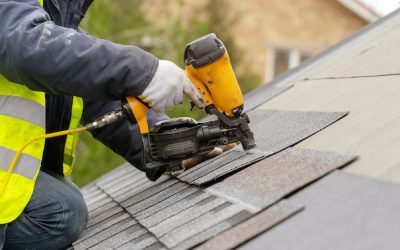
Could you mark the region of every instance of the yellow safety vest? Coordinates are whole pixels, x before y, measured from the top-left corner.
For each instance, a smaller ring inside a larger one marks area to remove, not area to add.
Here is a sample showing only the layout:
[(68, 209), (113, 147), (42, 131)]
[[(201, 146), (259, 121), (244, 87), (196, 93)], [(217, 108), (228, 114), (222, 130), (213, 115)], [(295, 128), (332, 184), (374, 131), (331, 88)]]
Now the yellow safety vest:
[[(28, 140), (32, 138), (45, 133), (46, 112), (45, 93), (29, 90), (26, 86), (8, 81), (4, 77), (0, 75), (0, 184), (2, 183), (13, 157), (18, 149)], [(40, 140), (27, 147), (18, 162), (14, 169), (9, 182), (4, 192), (0, 197), (0, 224), (5, 224), (14, 220), (21, 214), (31, 198), (34, 189), (35, 181), (39, 173), (42, 159), (45, 141)], [(77, 141), (77, 135), (67, 135), (64, 153), (63, 170), (65, 176), (71, 173), (74, 160), (74, 151)], [(82, 98), (74, 97), (73, 101), (70, 125), (69, 129), (78, 127), (81, 118), (83, 107)], [(43, 0), (39, 0), (39, 4), (43, 4)]]

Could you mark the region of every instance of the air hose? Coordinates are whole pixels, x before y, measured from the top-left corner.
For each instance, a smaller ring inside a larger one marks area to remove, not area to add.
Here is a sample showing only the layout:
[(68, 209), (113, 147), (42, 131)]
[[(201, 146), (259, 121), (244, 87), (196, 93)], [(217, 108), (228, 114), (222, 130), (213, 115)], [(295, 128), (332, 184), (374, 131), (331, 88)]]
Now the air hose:
[(56, 132), (41, 135), (31, 139), (24, 143), (22, 147), (17, 151), (12, 160), (8, 168), (7, 172), (3, 181), (0, 188), (0, 196), (2, 196), (8, 184), (14, 169), (21, 155), (26, 148), (31, 144), (39, 140), (51, 138), (68, 135), (79, 133), (86, 131), (89, 131), (103, 127), (107, 125), (118, 121), (124, 117), (124, 114), (122, 110), (117, 111), (113, 111), (102, 116), (91, 123), (87, 124), (83, 127)]

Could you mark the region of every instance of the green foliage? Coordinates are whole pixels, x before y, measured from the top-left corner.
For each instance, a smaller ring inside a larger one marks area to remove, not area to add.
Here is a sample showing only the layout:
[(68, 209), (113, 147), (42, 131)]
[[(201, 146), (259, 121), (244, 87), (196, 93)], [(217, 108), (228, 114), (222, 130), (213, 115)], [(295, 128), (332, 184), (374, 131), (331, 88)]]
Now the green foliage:
[(201, 119), (205, 115), (205, 111), (196, 107), (194, 107), (192, 108), (189, 98), (185, 97), (183, 104), (179, 105), (172, 109), (171, 110), (167, 110), (166, 113), (169, 117), (191, 117), (197, 120)]
[(96, 0), (90, 8), (82, 24), (83, 29), (84, 29), (91, 34), (97, 37), (107, 39), (118, 43), (127, 44), (139, 44), (144, 33), (144, 30), (148, 24), (143, 13), (140, 9), (142, 0)]
[(242, 93), (245, 94), (256, 88), (262, 82), (262, 78), (259, 75), (251, 73), (246, 73), (248, 74), (241, 74), (237, 76), (239, 82), (241, 87)]
[[(238, 50), (232, 35), (234, 31), (235, 23), (240, 17), (232, 13), (221, 11), (226, 9), (226, 0), (208, 0), (202, 11), (206, 13), (207, 19), (198, 19), (196, 15), (192, 15), (188, 23), (183, 23), (179, 16), (168, 28), (161, 28), (147, 21), (145, 15), (141, 9), (142, 0), (97, 0), (89, 10), (82, 25), (83, 29), (95, 36), (124, 44), (141, 45), (143, 37), (149, 36), (153, 42), (150, 52), (160, 58), (174, 61), (178, 65), (183, 67), (183, 53), (186, 44), (206, 34), (213, 32), (223, 41), (228, 51), (234, 68), (239, 64), (243, 51)], [(77, 185), (82, 186), (121, 164), (124, 160), (96, 140), (88, 133), (83, 133), (77, 149), (77, 160), (71, 177)], [(205, 115), (204, 111), (195, 108), (190, 112), (191, 106), (189, 101), (186, 97), (184, 103), (165, 113), (171, 117), (178, 117), (187, 116), (199, 119)], [(251, 73), (237, 74), (243, 93), (247, 92), (257, 86), (261, 81), (261, 77)], [(187, 3), (183, 0), (176, 0), (181, 7)], [(171, 13), (166, 11), (161, 13), (169, 18)]]

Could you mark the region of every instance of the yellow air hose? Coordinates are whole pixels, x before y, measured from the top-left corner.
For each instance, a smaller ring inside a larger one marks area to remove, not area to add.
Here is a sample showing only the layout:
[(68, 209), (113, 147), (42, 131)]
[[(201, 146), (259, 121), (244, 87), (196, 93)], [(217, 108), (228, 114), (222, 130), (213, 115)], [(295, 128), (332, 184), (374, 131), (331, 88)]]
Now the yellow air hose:
[(88, 124), (83, 127), (51, 133), (38, 136), (29, 140), (18, 150), (13, 159), (8, 169), (3, 182), (2, 183), (0, 189), (0, 196), (2, 196), (8, 184), (14, 169), (21, 155), (26, 148), (31, 144), (39, 140), (51, 138), (68, 135), (78, 133), (95, 129), (103, 127), (107, 125), (115, 122), (121, 119), (123, 115), (122, 111), (114, 111), (101, 117), (93, 122)]

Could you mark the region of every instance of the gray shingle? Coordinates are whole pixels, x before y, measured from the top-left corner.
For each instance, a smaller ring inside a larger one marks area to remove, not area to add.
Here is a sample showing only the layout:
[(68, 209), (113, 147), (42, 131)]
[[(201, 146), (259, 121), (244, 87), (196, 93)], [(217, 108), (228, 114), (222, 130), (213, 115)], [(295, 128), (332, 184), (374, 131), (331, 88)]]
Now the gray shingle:
[(282, 150), (299, 142), (332, 124), (346, 115), (346, 112), (303, 112), (275, 110), (256, 110), (249, 113), (250, 119), (259, 120), (261, 121), (250, 124), (251, 130), (253, 131), (257, 146), (257, 149), (269, 153), (274, 153)]
[(241, 207), (234, 204), (225, 203), (218, 207), (202, 215), (195, 218), (189, 222), (173, 230), (171, 230), (165, 235), (160, 238), (161, 242), (168, 247), (171, 248), (177, 245), (181, 242), (188, 238), (200, 233), (205, 230), (234, 215), (244, 210)]
[(188, 187), (188, 184), (179, 182), (174, 184), (168, 188), (161, 191), (143, 200), (138, 202), (136, 198), (128, 199), (128, 200), (121, 203), (122, 206), (128, 209), (130, 213), (135, 214), (151, 206), (155, 205), (173, 195), (179, 192)]
[(153, 215), (154, 214), (174, 204), (179, 203), (177, 204), (182, 204), (184, 198), (185, 198), (193, 194), (198, 191), (198, 188), (194, 188), (190, 186), (181, 191), (154, 205), (134, 215), (138, 220), (141, 220)]
[(88, 228), (97, 224), (123, 211), (122, 207), (121, 207), (117, 205), (116, 206), (111, 208), (100, 214), (94, 217), (93, 216), (89, 219), (87, 227)]
[(98, 207), (94, 208), (91, 210), (89, 210), (89, 220), (90, 220), (98, 216), (99, 216), (107, 211), (108, 211), (120, 206), (116, 203), (117, 202), (112, 201), (108, 203)]
[(165, 250), (166, 248), (160, 243), (155, 243), (143, 249), (144, 250)]
[(213, 171), (238, 158), (246, 154), (246, 152), (242, 150), (236, 149), (232, 149), (219, 156), (210, 159), (206, 161), (201, 163), (178, 176), (179, 179), (186, 182), (192, 182), (197, 179), (201, 178), (203, 176), (208, 174)]
[(113, 200), (107, 196), (105, 197), (103, 197), (97, 201), (97, 202), (87, 206), (89, 211), (93, 211), (104, 205), (106, 205), (108, 203), (113, 202)]
[(249, 113), (250, 119), (254, 121), (250, 123), (251, 130), (253, 131), (257, 146), (254, 151), (244, 152), (236, 149), (221, 156), (199, 164), (177, 178), (181, 180), (197, 185), (202, 185), (215, 180), (241, 168), (245, 167), (267, 156), (280, 151), (301, 141), (333, 123), (346, 115), (346, 112), (300, 112), (273, 110), (256, 110)]
[(92, 182), (80, 189), (81, 193), (86, 196), (86, 195), (90, 195), (91, 193), (97, 191), (95, 190), (99, 190), (98, 189), (95, 184), (95, 182)]
[(121, 221), (126, 220), (124, 219), (130, 218), (129, 214), (128, 214), (124, 212), (120, 212), (99, 223), (96, 226), (88, 227), (84, 230), (79, 239), (74, 243), (78, 243), (83, 241), (98, 233), (108, 229), (109, 228), (114, 225)]
[(97, 185), (109, 193), (113, 193), (117, 190), (127, 185), (135, 185), (135, 183), (139, 180), (144, 179), (142, 175), (136, 173), (139, 171), (133, 171), (130, 173), (126, 173), (123, 175), (119, 177), (115, 177), (115, 179), (110, 180), (108, 183), (98, 184)]
[(146, 234), (147, 230), (139, 225), (140, 224), (136, 224), (124, 230), (101, 242), (100, 242), (92, 247), (92, 249), (114, 249), (127, 243)]
[(100, 186), (101, 186), (117, 179), (125, 175), (126, 174), (132, 174), (132, 171), (130, 170), (134, 169), (129, 163), (125, 163), (119, 167), (109, 172), (108, 174), (101, 177), (94, 182), (95, 183)]
[(144, 188), (144, 187), (153, 185), (153, 183), (148, 180), (147, 177), (142, 177), (141, 179), (137, 180), (133, 180), (125, 183), (121, 183), (117, 184), (116, 185), (113, 189), (114, 190), (107, 190), (109, 193), (111, 197), (115, 198), (119, 197), (123, 197), (128, 193), (135, 193), (140, 189)]
[(245, 100), (244, 110), (247, 112), (249, 110), (253, 109), (258, 106), (264, 103), (269, 101), (280, 94), (292, 87), (295, 85), (291, 82), (282, 82), (280, 81), (281, 77), (279, 75), (277, 78), (272, 81), (268, 82), (268, 84), (264, 84), (259, 87), (253, 91), (249, 93), (244, 96)]
[(138, 202), (151, 196), (161, 191), (177, 182), (177, 180), (176, 180), (164, 175), (164, 176), (160, 177), (160, 179), (155, 182), (151, 182), (147, 180), (146, 181), (147, 185), (143, 185), (139, 187), (136, 187), (132, 188), (129, 186), (127, 186), (128, 189), (122, 194), (120, 196), (114, 197), (115, 201), (119, 202), (123, 202), (124, 201), (133, 198), (134, 196), (137, 202)]
[(128, 178), (132, 178), (138, 176), (139, 176), (138, 171), (128, 171), (130, 172), (124, 171), (119, 172), (115, 173), (108, 178), (100, 181), (97, 181), (96, 184), (97, 186), (103, 188), (101, 189), (106, 189), (115, 185), (119, 183), (119, 181), (124, 181)]
[(354, 156), (346, 156), (335, 153), (304, 149), (294, 148), (290, 148), (263, 160), (222, 181), (208, 188), (211, 192), (236, 199), (253, 206), (256, 209), (261, 209), (271, 205), (290, 193), (303, 186), (317, 179), (333, 170), (342, 166), (354, 160)]
[(87, 206), (91, 206), (93, 204), (98, 202), (103, 199), (108, 197), (106, 193), (102, 192), (98, 192), (100, 193), (97, 193), (97, 195), (95, 195), (89, 198), (87, 197), (85, 198), (85, 202)]
[(232, 249), (265, 231), (284, 220), (300, 211), (304, 207), (294, 202), (286, 200), (283, 200), (263, 211), (249, 219), (222, 233), (218, 235), (218, 233), (212, 234), (217, 236), (209, 240), (205, 243), (201, 245), (195, 249), (201, 250), (212, 249)]
[(242, 249), (319, 249), (364, 249), (400, 249), (400, 239), (398, 235), (400, 231), (400, 218), (399, 214), (400, 208), (400, 185), (376, 180), (369, 178), (346, 173), (342, 171), (336, 171), (295, 194), (290, 200), (305, 205), (306, 209), (292, 218), (276, 226), (270, 230), (244, 245)]
[(90, 193), (89, 191), (83, 192), (81, 192), (84, 197), (85, 201), (86, 201), (98, 196), (99, 195), (103, 193), (103, 191), (99, 189), (96, 185), (93, 185), (91, 189), (90, 188)]
[(117, 248), (119, 250), (136, 250), (143, 249), (152, 245), (152, 244), (159, 243), (158, 239), (157, 239), (153, 236), (152, 235), (147, 233), (148, 234), (144, 234), (122, 245)]
[[(199, 233), (198, 233), (191, 237), (183, 241), (173, 248), (176, 250), (183, 249), (188, 249), (193, 247), (215, 236), (237, 224), (250, 217), (252, 214), (246, 211), (241, 211), (233, 216), (215, 225), (210, 227)], [(222, 249), (222, 244), (220, 247), (212, 248), (215, 249)]]
[(250, 165), (266, 157), (266, 154), (256, 150), (249, 150), (243, 156), (239, 157), (232, 161), (228, 161), (226, 164), (222, 165), (217, 169), (216, 169), (210, 173), (195, 180), (191, 183), (200, 186), (216, 180), (221, 177), (225, 176), (227, 174), (245, 167)]
[(210, 194), (204, 192), (199, 190), (194, 193), (187, 196), (181, 200), (177, 203), (172, 203), (167, 207), (163, 209), (144, 219), (140, 220), (140, 221), (143, 225), (147, 225), (147, 227), (153, 226), (189, 208), (200, 202), (205, 199), (210, 197)]
[(221, 199), (214, 197), (210, 197), (197, 203), (191, 207), (184, 210), (183, 211), (172, 216), (155, 225), (150, 225), (149, 220), (145, 220), (139, 221), (146, 227), (154, 234), (158, 237), (160, 237), (166, 234), (173, 229), (178, 227), (204, 214), (209, 212), (213, 209), (220, 206), (226, 202)]
[(78, 243), (74, 243), (74, 248), (75, 250), (86, 249), (98, 244), (103, 241), (135, 225), (138, 225), (136, 221), (135, 221), (131, 218), (127, 218), (107, 228), (107, 230), (102, 231), (96, 234), (89, 238)]

